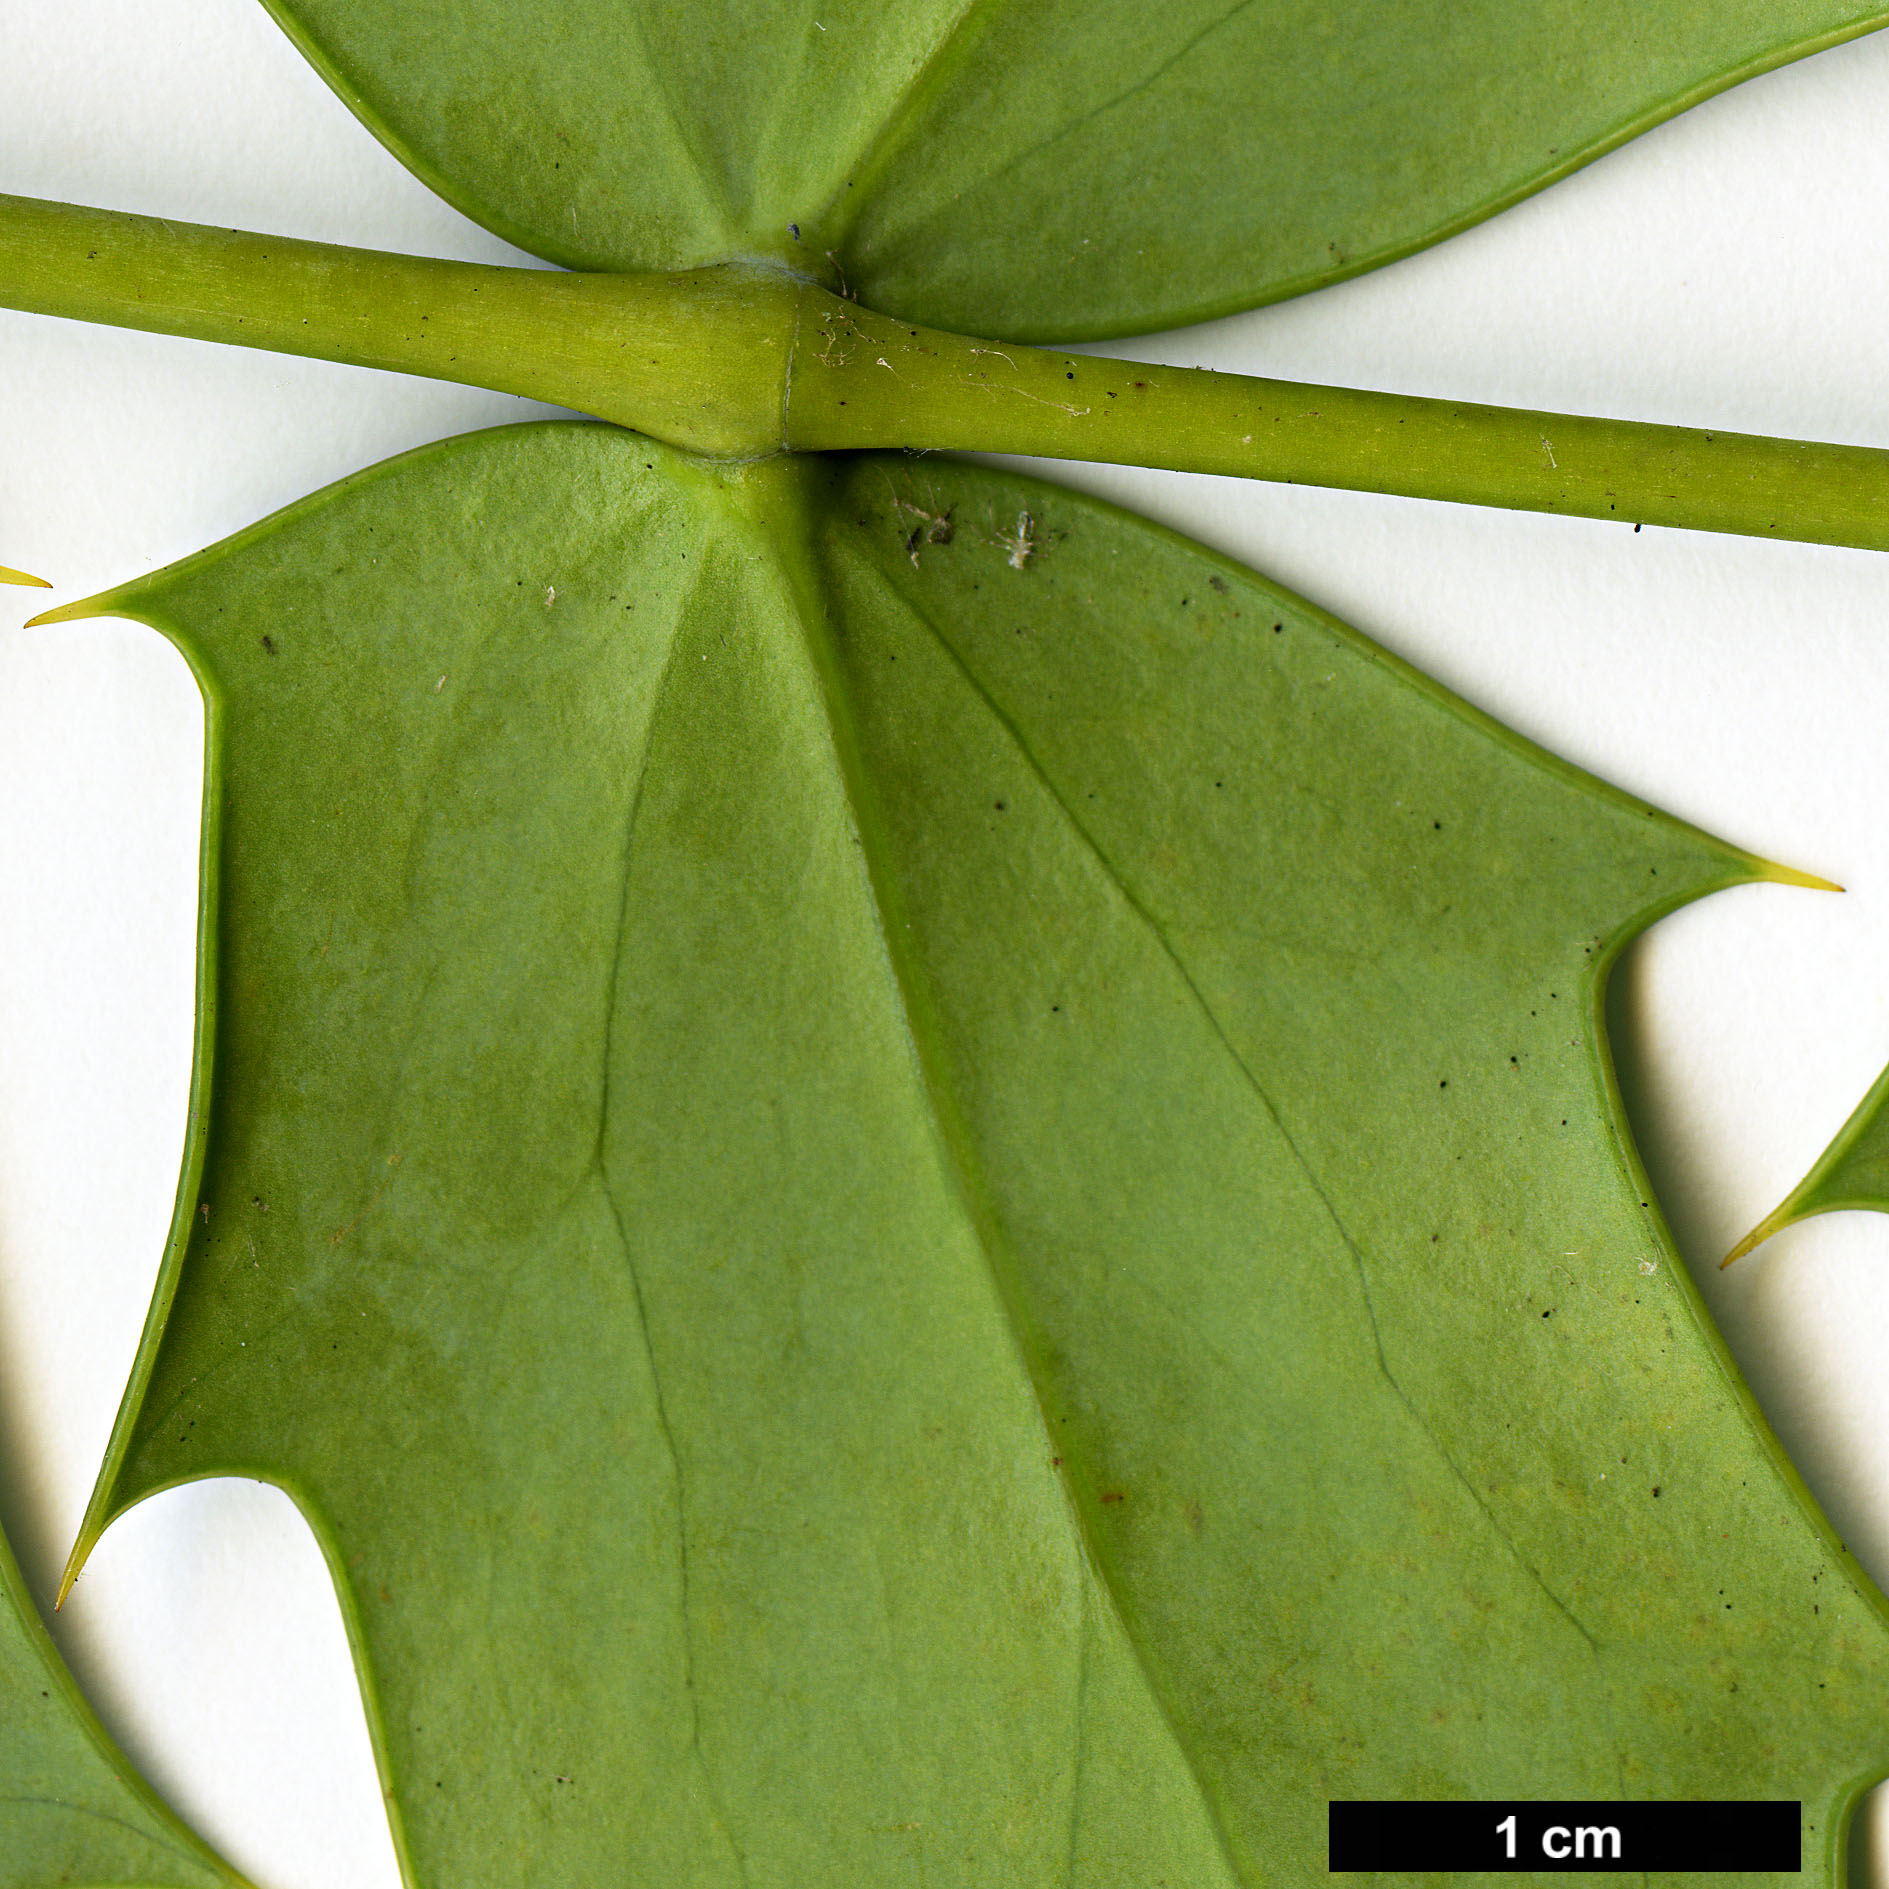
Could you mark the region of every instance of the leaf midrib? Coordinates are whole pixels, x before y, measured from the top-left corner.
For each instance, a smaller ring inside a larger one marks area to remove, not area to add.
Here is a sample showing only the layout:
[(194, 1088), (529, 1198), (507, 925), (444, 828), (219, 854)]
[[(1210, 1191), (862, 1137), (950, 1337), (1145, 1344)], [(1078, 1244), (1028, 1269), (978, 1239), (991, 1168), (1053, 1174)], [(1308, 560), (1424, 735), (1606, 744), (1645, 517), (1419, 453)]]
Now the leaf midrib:
[[(870, 792), (851, 729), (847, 698), (823, 637), (833, 613), (819, 573), (807, 487), (819, 472), (808, 461), (764, 462), (729, 480), (707, 479), (698, 493), (707, 526), (690, 598), (707, 577), (710, 549), (733, 540), (744, 550), (757, 550), (791, 609), (829, 743), (825, 757), (860, 857), (860, 878), (893, 996), (893, 1021), (905, 1037), (918, 1096), (946, 1189), (956, 1196), (985, 1266), (1049, 1453), (1059, 1446), (1052, 1437), (1037, 1369), (996, 1253), (997, 1235), (972, 1183), (974, 1164), (957, 1150), (948, 1122), (949, 1104), (932, 1076), (918, 1020), (924, 1007), (915, 976), (893, 943), (898, 929), (887, 917), (896, 900), (875, 866), (876, 845), (864, 802)], [(687, 1574), (687, 1517), (681, 1456), (666, 1409), (660, 1371), (625, 1221), (603, 1163), (616, 1016), (614, 967), (607, 1005), (598, 1142), (594, 1163), (630, 1274), (659, 1427), (671, 1467), (676, 1503), (681, 1621), (693, 1756), (702, 1775), (714, 1819), (730, 1846), (742, 1884), (748, 1881), (747, 1864), (703, 1751), (694, 1685)], [(1155, 1710), (1195, 1784), (1232, 1883), (1244, 1882), (1219, 1815), (1184, 1740), (1180, 1738), (1093, 1550), (1082, 1508), (1062, 1481), (1080, 1562), (1081, 1619), (1076, 1640), (1077, 1683), (1072, 1730), (1075, 1743), (1070, 1782), (1068, 1868), (1074, 1869), (1074, 1837), (1079, 1821), (1091, 1584), (1106, 1598)], [(644, 734), (644, 754), (626, 820), (615, 966), (620, 963), (635, 837), (648, 771), (651, 744), (675, 670), (689, 598), (679, 603)]]
[[(1046, 1454), (1067, 1448), (1054, 1436), (1040, 1363), (1028, 1338), (1029, 1326), (1001, 1255), (1005, 1245), (976, 1181), (978, 1170), (934, 1054), (927, 1051), (928, 1006), (921, 972), (900, 945), (897, 896), (879, 862), (882, 847), (879, 825), (871, 816), (872, 787), (852, 730), (849, 696), (831, 658), (825, 627), (836, 615), (813, 542), (816, 527), (803, 510), (804, 529), (795, 535), (790, 552), (785, 532), (759, 531), (767, 558), (795, 606), (806, 661), (812, 671), (824, 712), (834, 776), (844, 797), (847, 820), (859, 846), (863, 887), (895, 999), (896, 1019), (906, 1039), (918, 1091), (941, 1168), (985, 1263), (991, 1285), (1040, 1425)], [(1061, 1484), (1084, 1571), (1084, 1592), (1090, 1584), (1106, 1599), (1154, 1709), (1192, 1780), (1230, 1881), (1245, 1882), (1228, 1829), (1189, 1744), (1181, 1735), (1096, 1549), (1091, 1518), (1066, 1477)], [(1079, 1765), (1071, 1779), (1072, 1799), (1080, 1781)], [(1078, 1657), (1087, 1661), (1086, 1635)]]
[(963, 0), (960, 10), (903, 89), (846, 163), (839, 167), (832, 192), (808, 225), (823, 232), (836, 250), (843, 248), (882, 178), (916, 131), (927, 108), (958, 61), (968, 52), (973, 18), (980, 30), (987, 30), (1004, 0)]

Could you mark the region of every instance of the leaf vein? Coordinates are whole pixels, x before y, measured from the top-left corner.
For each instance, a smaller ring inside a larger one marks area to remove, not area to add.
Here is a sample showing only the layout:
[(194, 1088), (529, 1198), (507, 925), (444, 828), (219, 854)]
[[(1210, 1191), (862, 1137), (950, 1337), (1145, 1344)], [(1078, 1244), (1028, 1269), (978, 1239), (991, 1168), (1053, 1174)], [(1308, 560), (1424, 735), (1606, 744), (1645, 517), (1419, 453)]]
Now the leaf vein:
[[(918, 977), (898, 941), (900, 927), (887, 921), (890, 897), (876, 864), (872, 824), (865, 818), (863, 768), (856, 747), (846, 736), (843, 687), (814, 641), (822, 633), (814, 626), (832, 619), (824, 587), (812, 570), (792, 568), (770, 541), (775, 565), (800, 608), (808, 653), (825, 705), (837, 776), (859, 852), (865, 894), (904, 1031), (915, 1083), (943, 1172), (955, 1185), (973, 1241), (983, 1258), (1003, 1324), (1011, 1339), (1041, 1427), (1046, 1455), (1055, 1445), (1038, 1366), (1000, 1254), (1001, 1241), (975, 1182), (976, 1164), (954, 1132), (946, 1089), (924, 1047)], [(1069, 1832), (1071, 1872), (1081, 1777), (1081, 1714), (1085, 1707), (1088, 1672), (1088, 1609), (1091, 1580), (1115, 1604), (1089, 1537), (1088, 1523), (1080, 1504), (1064, 1485), (1078, 1557), (1083, 1611), (1076, 1647), (1077, 1763), (1072, 1769)], [(1228, 1836), (1147, 1672), (1139, 1646), (1115, 1613), (1156, 1709), (1194, 1778), (1231, 1879), (1239, 1881)]]
[(669, 1461), (676, 1506), (676, 1564), (681, 1625), (682, 1681), (688, 1712), (690, 1749), (712, 1814), (735, 1860), (741, 1884), (749, 1883), (747, 1858), (730, 1825), (725, 1806), (702, 1747), (700, 1705), (696, 1684), (690, 1587), (686, 1488), (681, 1456), (666, 1405), (661, 1374), (651, 1337), (642, 1282), (621, 1206), (609, 1182), (604, 1146), (611, 1114), (611, 1076), (616, 1038), (618, 984), (629, 915), (632, 854), (649, 772), (654, 737), (669, 692), (688, 608), (706, 581), (707, 558), (698, 558), (690, 588), (677, 611), (644, 733), (643, 750), (626, 820), (620, 871), (621, 890), (605, 1000), (598, 1128), (592, 1163), (618, 1235), (649, 1378), (655, 1419)]
[[(845, 242), (879, 180), (913, 132), (921, 111), (952, 57), (963, 48), (969, 26), (984, 0), (965, 0), (950, 24), (882, 118), (878, 129), (857, 152), (809, 227), (825, 228), (836, 248)], [(850, 203), (849, 211), (832, 222), (842, 205)], [(978, 24), (988, 25), (989, 9)]]
[(1287, 1126), (1275, 1100), (1228, 1035), (1220, 1019), (1165, 930), (1055, 784), (1014, 723), (923, 608), (901, 594), (900, 600), (933, 638), (1031, 770), (1066, 823), (1161, 949), (1234, 1067), (1260, 1103), (1352, 1261), (1370, 1330), (1378, 1369), (1416, 1427), (1483, 1516), (1521, 1570), (1597, 1656), (1601, 1644), (1517, 1545), (1402, 1385), (1386, 1355), (1364, 1256), (1324, 1184)]
[[(1153, 1704), (1195, 1784), (1231, 1880), (1244, 1880), (1223, 1816), (1149, 1666), (1140, 1641), (1130, 1629), (1091, 1538), (1090, 1519), (1072, 1495), (1070, 1504), (1086, 1567), (1108, 1599)], [(918, 980), (895, 941), (895, 928), (885, 924), (884, 898), (872, 874), (868, 852), (868, 875), (888, 961), (901, 996), (922, 1091), (928, 1102), (942, 1157), (956, 1175), (967, 1203), (977, 1198), (971, 1183), (976, 1161), (949, 1127), (944, 1084), (920, 1045), (912, 989)], [(973, 1209), (968, 1215), (1019, 1352), (1047, 1439), (1054, 1437), (1039, 1370), (1025, 1334), (1027, 1328), (1000, 1256), (1001, 1238)], [(1006, 728), (1010, 726), (922, 607), (896, 589), (876, 566), (868, 566), (871, 577), (933, 636), (972, 689)], [(1023, 751), (1033, 769), (1035, 760)]]
[(46, 1808), (118, 1828), (170, 1855), (181, 1859), (196, 1869), (202, 1868), (202, 1860), (163, 1835), (105, 1811), (53, 1797), (10, 1793), (0, 1795), (0, 1804)]
[(653, 55), (643, 21), (635, 9), (624, 8), (618, 16), (623, 29), (634, 36), (641, 62), (650, 79), (650, 91), (660, 107), (673, 139), (688, 162), (722, 224), (722, 241), (726, 244), (735, 221), (733, 206), (725, 179), (705, 161), (687, 130), (669, 83), (668, 74)]
[(1250, 9), (1259, 0), (1238, 0), (1236, 5), (1192, 34), (1187, 41), (1144, 76), (1012, 154), (982, 178), (976, 188), (984, 194), (1033, 159), (1063, 143), (1159, 83), (1169, 73), (1240, 14)]

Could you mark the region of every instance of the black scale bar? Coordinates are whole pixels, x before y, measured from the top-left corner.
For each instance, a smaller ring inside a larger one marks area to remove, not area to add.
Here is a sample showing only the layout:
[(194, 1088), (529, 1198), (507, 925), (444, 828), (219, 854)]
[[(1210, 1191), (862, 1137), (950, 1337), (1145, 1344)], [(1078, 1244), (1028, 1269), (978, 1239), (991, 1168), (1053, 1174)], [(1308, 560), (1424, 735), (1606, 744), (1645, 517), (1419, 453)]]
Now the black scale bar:
[(1329, 1869), (1334, 1872), (1559, 1872), (1789, 1873), (1801, 1871), (1801, 1804), (1794, 1801), (1663, 1802), (1568, 1801), (1332, 1801), (1329, 1806)]

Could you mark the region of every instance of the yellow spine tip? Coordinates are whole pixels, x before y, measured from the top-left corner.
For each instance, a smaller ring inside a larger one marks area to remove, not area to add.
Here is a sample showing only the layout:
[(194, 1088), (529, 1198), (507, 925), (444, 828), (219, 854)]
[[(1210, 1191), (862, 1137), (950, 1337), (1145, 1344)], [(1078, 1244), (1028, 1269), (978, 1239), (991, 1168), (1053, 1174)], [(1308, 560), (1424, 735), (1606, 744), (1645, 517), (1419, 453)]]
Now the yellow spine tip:
[(28, 573), (6, 567), (0, 565), (0, 584), (34, 588), (53, 588), (48, 581)]
[(1825, 878), (1770, 861), (1761, 859), (1754, 861), (1761, 879), (1768, 882), (1806, 889), (1842, 893), (1846, 888)]
[(1751, 1230), (1720, 1262), (1720, 1270), (1724, 1270), (1737, 1260), (1745, 1256), (1789, 1224), (1784, 1208), (1780, 1207)]
[(28, 620), (24, 627), (28, 628), (41, 627), (95, 617), (109, 612), (101, 607), (103, 600), (97, 596), (42, 612)]
[(97, 1533), (88, 1526), (76, 1540), (62, 1574), (53, 1606), (55, 1612), (60, 1611), (71, 1592), (97, 1540)]

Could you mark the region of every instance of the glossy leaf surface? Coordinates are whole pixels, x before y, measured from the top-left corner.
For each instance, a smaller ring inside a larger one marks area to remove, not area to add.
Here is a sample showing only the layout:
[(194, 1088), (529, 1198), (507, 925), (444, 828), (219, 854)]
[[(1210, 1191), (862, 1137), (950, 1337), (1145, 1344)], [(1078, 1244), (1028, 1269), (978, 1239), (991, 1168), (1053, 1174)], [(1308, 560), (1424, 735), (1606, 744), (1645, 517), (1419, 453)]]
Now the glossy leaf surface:
[(143, 1354), (97, 1516), (193, 1475), (257, 1474), (292, 1491), (336, 1567), (408, 1867), (429, 1888), (526, 1883), (1230, 1885), (1321, 1875), (1328, 1796), (1801, 1797), (1811, 1866), (1830, 1868), (1845, 1805), (1889, 1760), (1883, 1605), (1817, 1517), (1723, 1356), (1626, 1151), (1596, 1019), (1605, 964), (1652, 916), (1762, 868), (1541, 754), (1303, 602), (1149, 524), (1030, 480), (928, 460), (785, 461), (717, 472), (606, 428), (553, 426), (471, 436), (391, 462), (100, 603), (172, 635), (207, 692), (213, 1105), (197, 1110), (161, 1342)]
[(389, 7), (380, 0), (269, 0), (272, 9), (351, 107), (409, 164), (467, 213), (524, 247), (571, 267), (652, 270), (758, 255), (849, 284), (869, 306), (936, 326), (1026, 339), (1098, 337), (1176, 325), (1293, 294), (1392, 259), (1474, 222), (1721, 87), (1889, 18), (1860, 0), (1483, 0), (1483, 4), (1187, 0), (1152, 8), (1133, 0), (721, 0), (679, 7), (660, 0), (464, 0), (452, 7)]
[(114, 1889), (241, 1889), (241, 1879), (221, 1865), (149, 1790), (100, 1726), (42, 1625), (7, 1542), (0, 1536), (0, 1889), (54, 1889), (54, 1885)]

